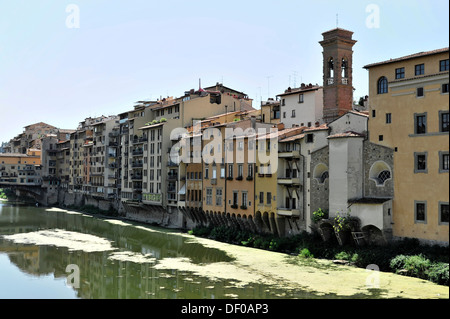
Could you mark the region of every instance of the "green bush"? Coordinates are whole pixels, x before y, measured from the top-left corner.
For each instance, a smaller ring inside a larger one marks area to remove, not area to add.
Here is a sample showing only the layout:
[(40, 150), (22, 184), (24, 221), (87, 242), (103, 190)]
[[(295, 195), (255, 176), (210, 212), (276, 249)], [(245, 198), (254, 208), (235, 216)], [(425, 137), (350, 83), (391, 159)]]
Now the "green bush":
[(308, 248), (303, 248), (300, 252), (298, 256), (298, 257), (302, 258), (306, 258), (306, 259), (310, 258), (314, 258), (314, 255), (310, 252)]
[(428, 273), (428, 279), (433, 282), (437, 284), (449, 286), (449, 265), (448, 263), (438, 262), (439, 263), (434, 263), (428, 270), (427, 275)]
[(342, 251), (340, 252), (335, 255), (335, 259), (346, 260), (350, 260), (350, 254), (344, 251)]
[(318, 210), (313, 212), (312, 221), (316, 223), (323, 219), (329, 218), (328, 217), (328, 212), (323, 210), (320, 207)]
[(399, 255), (393, 258), (390, 262), (391, 269), (396, 273), (428, 280), (438, 284), (445, 285), (449, 286), (449, 264), (442, 262), (432, 262), (422, 254), (417, 255)]

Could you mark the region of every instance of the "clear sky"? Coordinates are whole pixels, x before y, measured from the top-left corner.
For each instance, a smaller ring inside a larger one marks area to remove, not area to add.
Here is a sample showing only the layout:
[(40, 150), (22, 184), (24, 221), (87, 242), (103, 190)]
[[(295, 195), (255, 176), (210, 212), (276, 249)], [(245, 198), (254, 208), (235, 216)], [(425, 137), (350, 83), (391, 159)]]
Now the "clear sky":
[(354, 31), (353, 38), (358, 41), (353, 48), (353, 71), (354, 101), (368, 93), (368, 74), (364, 65), (410, 54), (449, 46), (449, 5), (447, 0), (322, 0), (314, 1), (292, 0), (229, 0), (225, 1), (181, 0), (0, 0), (0, 141), (7, 141), (23, 131), (24, 126), (41, 121), (64, 129), (74, 129), (85, 117), (117, 114), (131, 109), (136, 101), (170, 96), (179, 97), (187, 90), (198, 87), (200, 78), (204, 87), (220, 82), (229, 87), (244, 92), (254, 99), (254, 106), (259, 108), (260, 101), (284, 92), (287, 87), (303, 83), (322, 84), (322, 48), (318, 42), (322, 40), (322, 33), (336, 27)]

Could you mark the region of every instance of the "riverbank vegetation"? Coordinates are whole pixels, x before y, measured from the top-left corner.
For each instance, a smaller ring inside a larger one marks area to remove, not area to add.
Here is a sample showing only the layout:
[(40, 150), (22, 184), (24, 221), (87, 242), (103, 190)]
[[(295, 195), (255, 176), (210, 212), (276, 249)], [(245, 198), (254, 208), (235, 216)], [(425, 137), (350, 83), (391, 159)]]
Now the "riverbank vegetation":
[(315, 258), (337, 260), (358, 267), (365, 268), (371, 264), (377, 265), (380, 271), (393, 272), (402, 275), (420, 278), (442, 285), (449, 286), (449, 248), (436, 245), (431, 246), (422, 244), (416, 239), (405, 239), (393, 242), (383, 246), (368, 245), (358, 246), (353, 243), (341, 246), (333, 236), (329, 242), (324, 242), (318, 235), (305, 232), (291, 237), (279, 237), (268, 235), (260, 235), (227, 227), (222, 226), (218, 227), (197, 227), (190, 231), (190, 234), (223, 242), (296, 255), (300, 258)]
[(5, 199), (6, 200), (7, 199), (7, 195), (5, 194), (4, 190), (0, 188), (0, 199)]
[(14, 195), (12, 191), (9, 189), (0, 188), (0, 200), (8, 200), (8, 198)]

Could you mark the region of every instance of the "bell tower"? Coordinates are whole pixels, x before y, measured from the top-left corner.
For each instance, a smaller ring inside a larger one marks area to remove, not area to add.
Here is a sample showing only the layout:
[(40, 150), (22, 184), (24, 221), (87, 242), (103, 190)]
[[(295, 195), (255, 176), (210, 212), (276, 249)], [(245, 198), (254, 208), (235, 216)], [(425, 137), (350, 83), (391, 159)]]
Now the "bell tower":
[(352, 68), (352, 47), (357, 41), (352, 39), (353, 32), (339, 28), (322, 33), (324, 39), (319, 42), (323, 48), (323, 118), (325, 123), (331, 122), (352, 109), (353, 101)]

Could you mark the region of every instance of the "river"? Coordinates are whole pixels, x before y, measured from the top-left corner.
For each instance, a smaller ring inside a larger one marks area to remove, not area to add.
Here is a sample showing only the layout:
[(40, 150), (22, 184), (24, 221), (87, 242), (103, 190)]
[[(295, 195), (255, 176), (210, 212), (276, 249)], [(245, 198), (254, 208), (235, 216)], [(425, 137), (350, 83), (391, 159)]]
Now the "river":
[(301, 261), (295, 256), (232, 245), (195, 237), (175, 230), (170, 230), (117, 219), (104, 219), (62, 209), (37, 207), (0, 202), (0, 299), (30, 298), (71, 299), (203, 299), (352, 298), (449, 298), (449, 289), (423, 280), (345, 266), (335, 265), (328, 261), (319, 260)]

